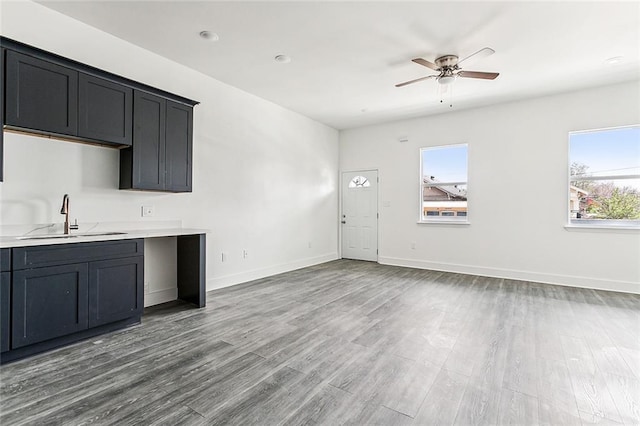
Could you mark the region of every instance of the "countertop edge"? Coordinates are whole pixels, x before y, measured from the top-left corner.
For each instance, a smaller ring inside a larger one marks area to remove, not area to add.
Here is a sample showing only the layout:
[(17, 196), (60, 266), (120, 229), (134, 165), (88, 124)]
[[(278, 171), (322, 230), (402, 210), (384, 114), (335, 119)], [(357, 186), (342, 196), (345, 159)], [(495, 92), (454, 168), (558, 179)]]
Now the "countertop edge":
[[(0, 248), (30, 247), (52, 245), (70, 244), (74, 243), (87, 242), (112, 241), (127, 239), (170, 237), (188, 235), (206, 234), (210, 232), (208, 229), (185, 228), (167, 228), (165, 229), (153, 229), (135, 230), (119, 231), (125, 233), (113, 235), (101, 235), (79, 236), (64, 238), (22, 239), (18, 239), (17, 236), (0, 236)], [(119, 230), (112, 230), (116, 232)]]

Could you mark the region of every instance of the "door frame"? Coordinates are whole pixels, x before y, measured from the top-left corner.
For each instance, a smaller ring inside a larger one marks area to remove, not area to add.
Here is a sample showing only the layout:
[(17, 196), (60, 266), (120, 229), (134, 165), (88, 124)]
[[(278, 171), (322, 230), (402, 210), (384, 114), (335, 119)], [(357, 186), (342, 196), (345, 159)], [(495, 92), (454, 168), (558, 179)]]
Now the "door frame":
[(372, 167), (368, 168), (361, 168), (345, 170), (340, 170), (339, 185), (338, 221), (338, 237), (339, 246), (338, 248), (339, 258), (342, 259), (343, 235), (343, 229), (341, 225), (343, 206), (344, 176), (346, 173), (369, 172), (376, 172), (377, 179), (376, 198), (376, 211), (377, 215), (376, 230), (377, 249), (376, 256), (376, 263), (379, 263), (380, 239), (380, 199), (379, 195), (380, 191), (380, 173), (378, 167)]

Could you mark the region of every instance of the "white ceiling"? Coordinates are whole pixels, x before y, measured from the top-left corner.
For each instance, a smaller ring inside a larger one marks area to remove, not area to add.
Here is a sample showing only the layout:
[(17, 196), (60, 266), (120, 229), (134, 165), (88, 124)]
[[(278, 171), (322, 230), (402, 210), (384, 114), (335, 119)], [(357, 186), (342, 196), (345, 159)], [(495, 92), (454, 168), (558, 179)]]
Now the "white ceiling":
[[(41, 1), (48, 7), (236, 87), (338, 129), (483, 105), (526, 97), (640, 78), (640, 2), (592, 1), (574, 2), (460, 2), (456, 1), (388, 2), (229, 1), (225, 2), (158, 1)], [(469, 61), (463, 69), (501, 72), (495, 81), (459, 79), (454, 83), (453, 108), (439, 101), (437, 82), (429, 80), (399, 88), (394, 84), (432, 74), (431, 70), (411, 62), (411, 58), (420, 57), (432, 61), (441, 54), (458, 54), (461, 58), (487, 46), (497, 51), (491, 56)], [(198, 35), (203, 29), (219, 34), (218, 42), (204, 41)], [(289, 64), (278, 63), (273, 59), (279, 53), (293, 57)], [(606, 65), (604, 60), (619, 56), (624, 57), (620, 64)]]

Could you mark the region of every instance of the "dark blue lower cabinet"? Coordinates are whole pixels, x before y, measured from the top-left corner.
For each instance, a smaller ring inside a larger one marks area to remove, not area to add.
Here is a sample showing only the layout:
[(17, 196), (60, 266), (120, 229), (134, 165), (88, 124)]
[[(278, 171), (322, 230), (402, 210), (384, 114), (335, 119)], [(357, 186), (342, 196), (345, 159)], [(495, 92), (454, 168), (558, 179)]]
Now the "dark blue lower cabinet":
[(14, 271), (13, 275), (11, 324), (12, 322), (11, 348), (14, 349), (84, 330), (88, 328), (88, 292), (89, 284), (88, 263), (83, 263)]
[(144, 241), (140, 239), (79, 243), (13, 248), (2, 262), (3, 267), (13, 266), (9, 272), (3, 271), (0, 277), (0, 331), (2, 347), (0, 362), (8, 362), (71, 343), (125, 327), (140, 322), (144, 306)]
[(144, 285), (143, 277), (144, 257), (134, 257), (93, 262), (89, 264), (90, 275), (89, 294), (89, 328), (141, 315), (143, 310)]
[(10, 308), (11, 304), (10, 293), (11, 284), (10, 279), (10, 272), (0, 272), (0, 352), (7, 352), (10, 348), (10, 325), (11, 317)]

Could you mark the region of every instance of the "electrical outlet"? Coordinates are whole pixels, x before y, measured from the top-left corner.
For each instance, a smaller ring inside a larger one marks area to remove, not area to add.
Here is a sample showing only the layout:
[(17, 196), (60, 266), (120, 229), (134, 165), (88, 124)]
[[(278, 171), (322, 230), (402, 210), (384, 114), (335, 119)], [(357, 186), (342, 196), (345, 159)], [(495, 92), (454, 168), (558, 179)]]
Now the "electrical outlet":
[(152, 206), (142, 206), (142, 217), (152, 217), (154, 214), (154, 207)]
[(248, 251), (245, 249), (243, 249), (243, 253), (242, 254), (244, 259), (246, 259), (248, 256)]
[(145, 294), (149, 293), (150, 286), (149, 282), (144, 282), (144, 292)]
[(224, 262), (228, 260), (228, 256), (227, 253), (223, 252), (221, 254), (221, 262)]

